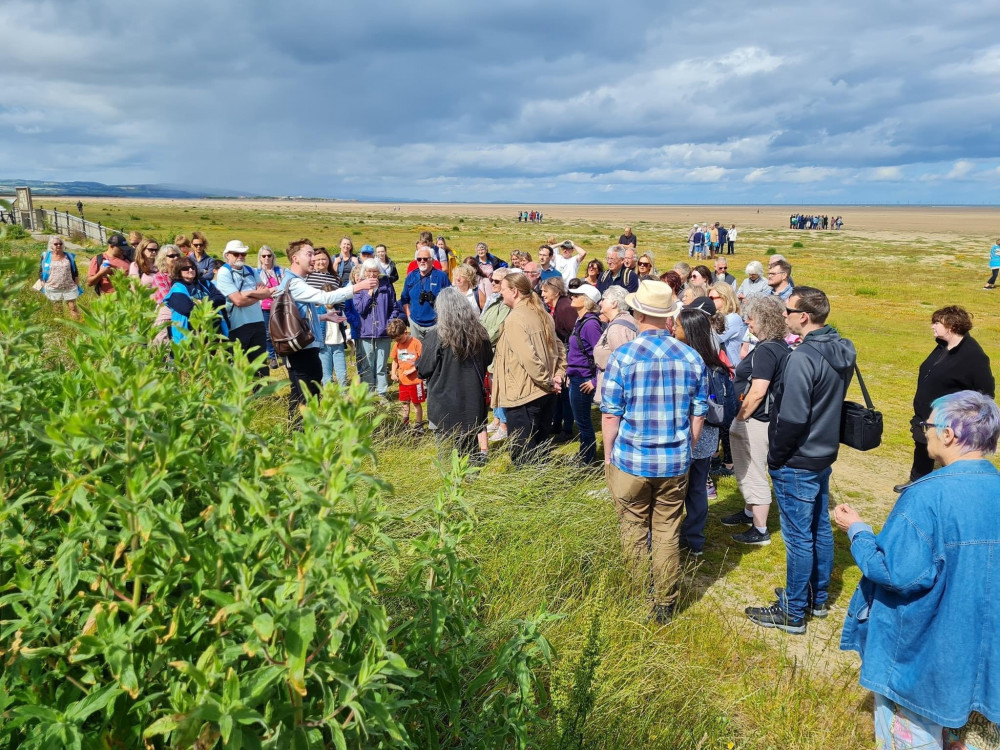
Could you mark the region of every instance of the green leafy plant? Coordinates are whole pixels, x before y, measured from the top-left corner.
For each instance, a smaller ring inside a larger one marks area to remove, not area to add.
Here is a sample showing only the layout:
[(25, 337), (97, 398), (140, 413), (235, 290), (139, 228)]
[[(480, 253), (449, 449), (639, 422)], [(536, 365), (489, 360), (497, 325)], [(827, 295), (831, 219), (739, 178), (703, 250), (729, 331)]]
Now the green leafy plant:
[(476, 568), (463, 552), (462, 540), (474, 520), (461, 498), (465, 466), (455, 460), (453, 476), (435, 502), (406, 519), (390, 515), (382, 502), (390, 487), (372, 472), (371, 436), (381, 420), (361, 385), (338, 397), (332, 390), (303, 410), (301, 431), (256, 416), (269, 408), (279, 384), (257, 387), (255, 364), (219, 345), (207, 304), (196, 309), (186, 341), (170, 347), (151, 346), (155, 315), (146, 294), (119, 277), (115, 294), (96, 298), (57, 356), (45, 350), (45, 327), (30, 323), (37, 311), (18, 280), (0, 289), (0, 443), (0, 664), (0, 748), (213, 747), (458, 747), (477, 737), (492, 747), (525, 746), (546, 702), (536, 671), (548, 664), (550, 649), (539, 629), (551, 616), (488, 627), (482, 620)]

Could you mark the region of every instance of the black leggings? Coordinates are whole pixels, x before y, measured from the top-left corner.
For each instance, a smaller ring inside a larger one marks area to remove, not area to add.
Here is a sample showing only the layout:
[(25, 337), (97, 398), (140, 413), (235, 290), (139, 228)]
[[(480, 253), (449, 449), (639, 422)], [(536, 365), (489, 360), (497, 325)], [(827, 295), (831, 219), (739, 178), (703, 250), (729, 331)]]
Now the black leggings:
[(990, 278), (987, 283), (989, 285), (994, 285), (1000, 272), (1000, 268), (991, 268), (991, 274)]

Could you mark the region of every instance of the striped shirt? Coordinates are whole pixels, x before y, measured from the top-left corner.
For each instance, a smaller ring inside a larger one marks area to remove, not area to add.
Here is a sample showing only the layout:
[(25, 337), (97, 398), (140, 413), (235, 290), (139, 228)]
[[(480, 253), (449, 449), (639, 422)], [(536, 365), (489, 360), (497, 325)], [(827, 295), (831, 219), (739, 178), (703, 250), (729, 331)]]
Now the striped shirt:
[(328, 285), (333, 289), (339, 289), (341, 286), (341, 280), (339, 276), (323, 272), (318, 272), (312, 271), (305, 278), (306, 283), (315, 288), (324, 291), (324, 287)]
[(611, 451), (611, 463), (622, 471), (635, 476), (657, 478), (682, 476), (688, 471), (691, 460), (691, 416), (705, 416), (707, 410), (708, 388), (707, 370), (701, 357), (693, 349), (670, 336), (666, 331), (646, 331), (612, 352), (603, 379), (601, 398), (601, 412), (621, 418), (618, 434)]

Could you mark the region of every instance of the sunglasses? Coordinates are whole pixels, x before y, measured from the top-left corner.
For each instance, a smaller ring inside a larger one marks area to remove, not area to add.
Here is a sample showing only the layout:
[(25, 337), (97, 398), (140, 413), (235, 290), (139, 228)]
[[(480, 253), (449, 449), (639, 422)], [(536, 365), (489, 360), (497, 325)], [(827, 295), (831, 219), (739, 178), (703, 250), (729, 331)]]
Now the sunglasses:
[(498, 279), (492, 278), (489, 280), (493, 283), (497, 284), (501, 283), (502, 279)]
[(174, 253), (172, 254), (168, 254), (164, 257), (171, 258), (176, 258), (180, 257), (180, 254)]
[(714, 300), (722, 299), (721, 298), (721, 296), (717, 295), (708, 295), (708, 298)]
[(203, 247), (204, 245), (204, 243), (200, 243), (196, 242), (191, 244), (194, 247)]
[(262, 254), (258, 256), (261, 258), (271, 258), (274, 256), (267, 254)]
[(417, 262), (430, 262), (432, 258), (426, 257), (418, 257), (420, 258), (416, 258)]
[(808, 313), (808, 311), (790, 308), (786, 306), (785, 309), (786, 314), (795, 314)]
[(639, 261), (637, 265), (639, 266), (637, 267), (644, 267), (648, 268), (651, 267), (651, 263)]
[(60, 242), (55, 242), (51, 244), (54, 247), (62, 247), (64, 243)]

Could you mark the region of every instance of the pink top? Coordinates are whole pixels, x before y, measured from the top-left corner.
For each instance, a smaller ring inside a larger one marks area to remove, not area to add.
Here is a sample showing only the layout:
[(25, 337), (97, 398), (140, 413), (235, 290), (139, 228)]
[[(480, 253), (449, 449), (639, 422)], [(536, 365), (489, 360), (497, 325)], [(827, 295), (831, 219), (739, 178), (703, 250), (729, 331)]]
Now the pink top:
[[(273, 269), (268, 270), (261, 267), (257, 269), (262, 282), (270, 288), (274, 288), (279, 285), (283, 275), (282, 269), (276, 265)], [(265, 299), (261, 301), (261, 310), (270, 310), (273, 302), (273, 299)]]

